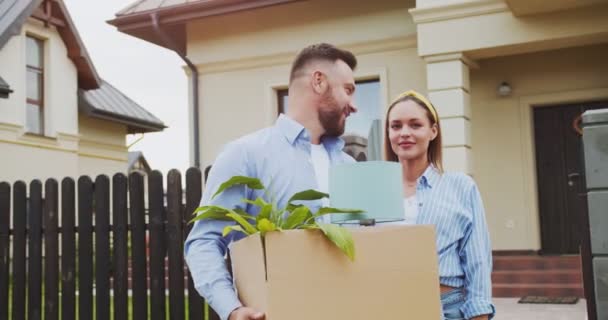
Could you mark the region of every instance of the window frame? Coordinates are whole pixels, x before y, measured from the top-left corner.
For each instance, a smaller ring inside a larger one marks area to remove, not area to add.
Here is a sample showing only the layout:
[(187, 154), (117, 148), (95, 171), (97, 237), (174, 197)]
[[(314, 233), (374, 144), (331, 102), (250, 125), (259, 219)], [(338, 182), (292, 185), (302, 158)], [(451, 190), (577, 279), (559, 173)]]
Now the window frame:
[[(26, 104), (25, 125), (26, 133), (34, 135), (45, 136), (45, 77), (45, 40), (40, 37), (28, 33), (26, 36), (26, 47), (25, 45), (26, 59), (25, 67), (26, 75)], [(30, 38), (35, 41), (38, 47), (39, 56), (37, 57), (41, 66), (36, 66), (30, 65), (27, 59), (29, 52), (27, 42)], [(29, 122), (27, 112), (29, 105), (37, 106), (40, 116), (39, 118), (38, 131), (32, 130), (28, 127)], [(28, 97), (28, 89), (31, 84), (28, 80), (28, 75), (31, 73), (35, 73), (38, 84), (38, 92), (39, 98), (38, 100)]]

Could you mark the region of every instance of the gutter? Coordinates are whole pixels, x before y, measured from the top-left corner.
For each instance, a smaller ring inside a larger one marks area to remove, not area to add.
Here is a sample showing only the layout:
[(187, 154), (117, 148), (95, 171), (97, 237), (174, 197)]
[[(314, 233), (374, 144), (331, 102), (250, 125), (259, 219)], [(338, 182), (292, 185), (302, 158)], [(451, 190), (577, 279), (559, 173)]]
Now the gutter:
[(200, 154), (199, 131), (199, 74), (197, 68), (189, 59), (186, 55), (181, 53), (172, 38), (168, 36), (166, 32), (161, 27), (159, 21), (158, 12), (151, 12), (150, 17), (153, 28), (165, 46), (175, 52), (187, 65), (191, 72), (191, 79), (193, 111), (193, 132), (194, 138), (193, 142), (194, 162), (194, 167), (200, 168)]
[(90, 111), (89, 116), (99, 119), (122, 123), (126, 125), (130, 128), (136, 128), (144, 130), (134, 131), (129, 133), (143, 133), (145, 129), (149, 132), (157, 132), (161, 131), (167, 127), (163, 124), (154, 123), (114, 113), (96, 109), (97, 110)]

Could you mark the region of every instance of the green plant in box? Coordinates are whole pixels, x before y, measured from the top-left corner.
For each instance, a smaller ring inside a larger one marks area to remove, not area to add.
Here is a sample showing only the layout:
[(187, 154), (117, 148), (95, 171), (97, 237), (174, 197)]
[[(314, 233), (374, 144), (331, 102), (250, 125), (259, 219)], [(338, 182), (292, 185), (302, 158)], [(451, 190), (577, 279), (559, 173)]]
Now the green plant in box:
[[(261, 196), (254, 200), (242, 199), (243, 202), (259, 207), (259, 213), (255, 216), (250, 215), (243, 210), (211, 205), (198, 207), (193, 214), (198, 214), (190, 222), (206, 219), (228, 220), (235, 221), (236, 225), (226, 226), (223, 232), (224, 237), (231, 232), (241, 232), (247, 235), (258, 233), (263, 237), (267, 232), (300, 229), (320, 229), (329, 240), (333, 243), (353, 261), (355, 257), (354, 239), (348, 229), (337, 225), (318, 223), (315, 219), (328, 214), (352, 214), (363, 213), (363, 210), (322, 207), (314, 213), (310, 208), (301, 204), (295, 204), (296, 201), (303, 201), (318, 200), (329, 197), (329, 195), (315, 190), (306, 190), (295, 194), (289, 199), (285, 208), (279, 208), (275, 201), (267, 202)], [(251, 189), (268, 191), (259, 179), (243, 176), (234, 176), (222, 184), (212, 197), (213, 198), (227, 189), (236, 186), (246, 186)]]

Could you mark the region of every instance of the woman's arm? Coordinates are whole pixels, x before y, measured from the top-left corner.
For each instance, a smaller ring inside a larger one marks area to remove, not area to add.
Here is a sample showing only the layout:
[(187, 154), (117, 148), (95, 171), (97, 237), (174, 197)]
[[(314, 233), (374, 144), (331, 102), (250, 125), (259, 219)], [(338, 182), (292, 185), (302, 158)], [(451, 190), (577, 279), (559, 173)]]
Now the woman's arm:
[(495, 309), (491, 302), (492, 292), (491, 276), (492, 266), (492, 255), (490, 239), (485, 217), (485, 213), (481, 196), (477, 187), (473, 181), (467, 197), (467, 207), (470, 208), (472, 221), (465, 232), (465, 236), (462, 241), (460, 255), (465, 277), (466, 301), (461, 310), (466, 319), (477, 319), (478, 316), (492, 317)]

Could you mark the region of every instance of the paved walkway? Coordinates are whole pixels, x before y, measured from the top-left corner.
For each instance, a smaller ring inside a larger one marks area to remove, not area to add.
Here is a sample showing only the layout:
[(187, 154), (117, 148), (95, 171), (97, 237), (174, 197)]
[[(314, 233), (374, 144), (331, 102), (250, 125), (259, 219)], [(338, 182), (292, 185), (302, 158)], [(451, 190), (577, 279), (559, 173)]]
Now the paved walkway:
[(586, 307), (586, 301), (583, 299), (579, 300), (577, 304), (570, 305), (550, 304), (521, 304), (517, 303), (520, 298), (492, 298), (497, 310), (497, 314), (494, 320), (587, 320)]

